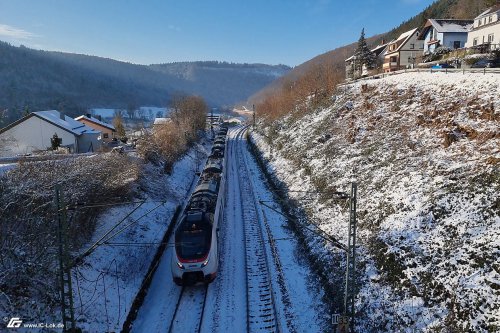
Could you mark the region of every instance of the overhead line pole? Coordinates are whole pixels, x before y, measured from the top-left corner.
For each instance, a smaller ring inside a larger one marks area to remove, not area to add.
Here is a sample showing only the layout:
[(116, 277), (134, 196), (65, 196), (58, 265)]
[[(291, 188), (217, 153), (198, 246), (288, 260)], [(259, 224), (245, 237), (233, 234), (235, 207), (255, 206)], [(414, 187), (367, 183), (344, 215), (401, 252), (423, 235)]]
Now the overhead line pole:
[[(58, 226), (59, 273), (60, 285), (60, 294), (61, 298), (60, 302), (63, 327), (63, 332), (76, 332), (76, 324), (74, 314), (72, 289), (71, 276), (71, 266), (69, 262), (68, 236), (67, 213), (67, 208), (64, 204), (64, 200), (60, 185), (58, 184), (55, 188), (55, 203), (57, 212)], [(70, 324), (72, 328), (68, 328)]]
[(350, 318), (346, 328), (348, 332), (354, 332), (355, 306), (355, 298), (356, 260), (356, 230), (357, 226), (356, 215), (357, 193), (357, 183), (354, 181), (351, 185), (351, 194), (349, 200), (350, 205), (349, 218), (348, 245), (345, 283), (344, 316)]

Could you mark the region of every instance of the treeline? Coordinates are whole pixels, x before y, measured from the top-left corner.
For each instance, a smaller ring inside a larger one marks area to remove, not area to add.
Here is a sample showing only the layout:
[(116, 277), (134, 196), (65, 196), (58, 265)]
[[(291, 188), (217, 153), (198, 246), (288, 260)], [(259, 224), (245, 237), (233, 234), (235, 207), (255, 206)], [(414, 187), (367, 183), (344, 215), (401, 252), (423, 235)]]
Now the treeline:
[(259, 118), (269, 123), (289, 113), (293, 116), (300, 116), (308, 112), (321, 105), (326, 105), (336, 86), (339, 83), (344, 79), (344, 73), (328, 63), (322, 63), (308, 67), (303, 74), (295, 78), (283, 78), (279, 87), (275, 88), (263, 97), (256, 105), (256, 111)]
[(288, 66), (283, 64), (276, 65), (272, 65), (257, 63), (238, 63), (223, 61), (191, 61), (189, 62), (177, 62), (165, 63), (150, 65), (154, 67), (157, 66), (166, 66), (166, 67), (170, 66), (183, 65), (192, 65), (201, 67), (222, 68), (227, 68), (229, 67), (233, 69), (244, 68), (269, 69), (276, 70), (276, 69), (286, 71), (292, 69)]
[(165, 172), (170, 173), (173, 165), (189, 148), (192, 144), (198, 140), (205, 128), (208, 106), (202, 97), (196, 96), (183, 96), (179, 95), (173, 97), (170, 106), (172, 110), (170, 114), (171, 121), (164, 124), (156, 124), (152, 133), (146, 137), (139, 143), (138, 150), (141, 155), (147, 160), (156, 164), (163, 163)]
[(88, 108), (126, 108), (130, 105), (145, 106), (165, 106), (169, 101), (169, 96), (178, 93), (202, 96), (208, 104), (215, 107), (230, 106), (245, 100), (254, 93), (291, 69), (286, 66), (275, 66), (256, 64), (234, 64), (223, 62), (199, 62), (158, 65), (139, 65), (95, 56), (35, 50), (23, 46), (17, 47), (0, 41), (0, 129), (30, 112), (51, 109), (63, 109), (69, 116), (76, 116), (85, 113)]

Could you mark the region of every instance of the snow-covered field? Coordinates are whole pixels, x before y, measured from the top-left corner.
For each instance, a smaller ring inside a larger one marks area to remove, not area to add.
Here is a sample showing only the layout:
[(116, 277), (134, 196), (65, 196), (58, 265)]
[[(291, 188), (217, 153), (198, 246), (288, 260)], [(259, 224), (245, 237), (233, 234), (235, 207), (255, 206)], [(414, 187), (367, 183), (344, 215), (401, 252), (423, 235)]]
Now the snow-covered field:
[[(254, 139), (270, 161), (269, 169), (292, 190), (329, 191), (348, 191), (351, 180), (358, 183), (358, 228), (360, 282), (356, 305), (358, 313), (357, 332), (431, 332), (445, 327), (451, 331), (494, 332), (500, 330), (500, 170), (500, 76), (495, 74), (408, 73), (368, 82), (360, 82), (340, 88), (331, 106), (297, 117), (292, 114), (255, 134)], [(333, 201), (326, 195), (319, 195), (299, 202), (309, 218), (327, 232), (345, 243), (347, 239), (347, 210)], [(310, 237), (311, 246), (320, 258), (342, 258), (342, 254), (316, 238)], [(342, 281), (341, 272), (332, 271), (332, 281)], [(291, 197), (299, 198), (299, 194), (290, 193)]]

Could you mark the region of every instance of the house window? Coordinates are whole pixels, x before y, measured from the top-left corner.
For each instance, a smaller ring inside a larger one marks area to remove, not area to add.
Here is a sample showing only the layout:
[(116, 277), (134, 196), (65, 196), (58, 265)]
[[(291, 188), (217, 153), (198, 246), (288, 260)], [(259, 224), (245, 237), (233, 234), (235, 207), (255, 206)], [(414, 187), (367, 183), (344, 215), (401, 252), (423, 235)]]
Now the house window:
[(109, 134), (107, 133), (103, 133), (103, 138), (107, 139), (109, 136)]
[(488, 43), (492, 43), (494, 40), (494, 34), (489, 34), (488, 37)]
[(478, 44), (478, 38), (474, 38), (473, 41), (473, 46), (477, 46)]
[(493, 19), (493, 17), (491, 16), (489, 16), (489, 22), (487, 23), (491, 23)]
[(459, 41), (454, 41), (453, 44), (453, 48), (456, 49), (460, 48), (461, 46), (461, 42)]
[(391, 56), (390, 58), (390, 62), (397, 62), (397, 57), (395, 56)]
[(410, 44), (410, 49), (415, 49), (415, 44)]

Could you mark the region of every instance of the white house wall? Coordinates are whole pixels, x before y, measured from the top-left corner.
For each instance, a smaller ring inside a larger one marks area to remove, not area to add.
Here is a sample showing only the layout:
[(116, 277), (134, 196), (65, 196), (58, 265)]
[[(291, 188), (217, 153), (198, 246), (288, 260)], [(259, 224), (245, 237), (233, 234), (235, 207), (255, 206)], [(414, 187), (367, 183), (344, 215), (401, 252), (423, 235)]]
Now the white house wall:
[(51, 139), (55, 133), (62, 139), (62, 146), (73, 145), (73, 150), (77, 147), (75, 135), (35, 116), (33, 116), (0, 134), (1, 141), (7, 145), (0, 154), (3, 156), (11, 156), (21, 154), (26, 154), (31, 153), (35, 150), (45, 150), (49, 147), (51, 147)]
[(443, 34), (442, 41), (442, 45), (451, 49), (454, 49), (454, 42), (460, 42), (460, 48), (464, 47), (467, 41), (467, 33), (457, 32), (451, 32)]
[(477, 30), (471, 31), (469, 32), (466, 47), (472, 47), (474, 39), (478, 37), (478, 45), (488, 42), (488, 35), (494, 34), (494, 39), (492, 44), (500, 44), (500, 21), (497, 24), (486, 26)]
[[(422, 56), (423, 52), (424, 44), (424, 40), (417, 40), (417, 34), (414, 34), (400, 50), (400, 67), (404, 68), (409, 66), (411, 64), (408, 60), (408, 57), (415, 57), (417, 58)], [(419, 61), (418, 59), (414, 62), (416, 63)], [(411, 47), (413, 43), (413, 48)]]

